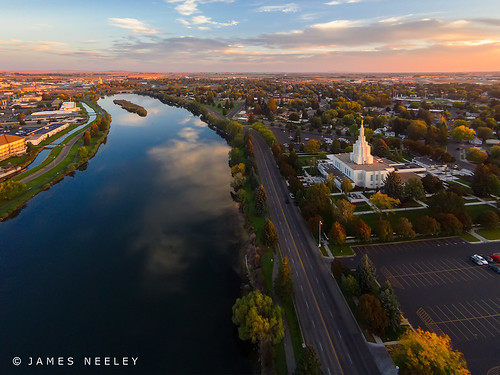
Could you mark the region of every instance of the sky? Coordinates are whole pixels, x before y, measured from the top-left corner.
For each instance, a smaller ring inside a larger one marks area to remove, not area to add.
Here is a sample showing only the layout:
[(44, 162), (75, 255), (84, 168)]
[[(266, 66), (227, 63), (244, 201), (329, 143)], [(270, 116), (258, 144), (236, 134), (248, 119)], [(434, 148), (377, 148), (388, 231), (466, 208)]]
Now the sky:
[(0, 70), (68, 70), (158, 72), (314, 72), (337, 73), (362, 72), (451, 72), (500, 70), (500, 1), (496, 0), (289, 0), (88, 0), (84, 1), (36, 0), (0, 0)]

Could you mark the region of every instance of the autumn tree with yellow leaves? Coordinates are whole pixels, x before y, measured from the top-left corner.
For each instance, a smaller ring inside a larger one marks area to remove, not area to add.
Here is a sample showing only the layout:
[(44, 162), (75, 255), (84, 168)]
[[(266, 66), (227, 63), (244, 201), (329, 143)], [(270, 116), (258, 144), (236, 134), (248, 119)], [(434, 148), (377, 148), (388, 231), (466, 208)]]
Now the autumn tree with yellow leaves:
[(394, 347), (390, 349), (394, 363), (399, 366), (401, 375), (410, 375), (414, 374), (425, 375), (470, 375), (466, 362), (462, 353), (452, 349), (451, 341), (450, 337), (446, 335), (440, 336), (432, 332), (424, 331), (419, 328), (415, 331), (409, 330), (400, 341), (400, 345)]

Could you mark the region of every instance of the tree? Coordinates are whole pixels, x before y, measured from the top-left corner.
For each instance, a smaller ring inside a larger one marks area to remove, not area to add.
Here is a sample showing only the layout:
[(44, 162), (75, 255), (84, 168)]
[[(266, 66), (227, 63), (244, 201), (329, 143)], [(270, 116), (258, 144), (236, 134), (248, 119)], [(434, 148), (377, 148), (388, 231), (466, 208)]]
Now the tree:
[(332, 226), (330, 230), (328, 235), (330, 240), (333, 243), (337, 245), (341, 245), (345, 243), (346, 239), (346, 233), (344, 228), (340, 222), (336, 221), (335, 221)]
[(376, 293), (378, 290), (378, 286), (376, 280), (376, 269), (374, 265), (365, 253), (361, 259), (356, 269), (356, 277), (359, 283), (361, 293)]
[(394, 227), (396, 234), (406, 239), (413, 239), (416, 235), (415, 231), (413, 229), (412, 223), (405, 217), (401, 217)]
[(275, 99), (274, 98), (270, 98), (268, 103), (267, 106), (268, 109), (271, 114), (275, 113), (277, 110), (277, 104)]
[(332, 262), (331, 267), (331, 272), (335, 279), (340, 280), (343, 274), (344, 274), (348, 273), (349, 269), (336, 257)]
[(360, 219), (356, 221), (354, 229), (356, 238), (361, 241), (367, 241), (370, 239), (371, 233), (371, 227), (367, 224), (361, 219)]
[(486, 228), (491, 229), (497, 228), (499, 224), (499, 217), (495, 211), (491, 210), (483, 210), (479, 216), (478, 220), (480, 224)]
[(468, 160), (475, 163), (480, 163), (484, 162), (487, 158), (488, 156), (487, 152), (486, 152), (475, 147), (469, 147), (466, 152), (466, 156), (467, 160)]
[(78, 149), (78, 159), (81, 160), (85, 159), (87, 157), (88, 153), (87, 147), (83, 146), (79, 148)]
[(408, 137), (413, 140), (419, 140), (424, 138), (427, 132), (427, 125), (425, 121), (419, 120), (412, 120), (410, 124), (407, 129)]
[(294, 290), (293, 277), (288, 257), (285, 257), (282, 263), (279, 268), (278, 273), (274, 281), (274, 287), (275, 291), (278, 296), (283, 302), (288, 301), (292, 299), (295, 291)]
[(95, 121), (91, 126), (90, 131), (92, 137), (96, 137), (99, 133), (99, 127), (97, 123), (96, 125)]
[(263, 243), (268, 246), (271, 247), (275, 246), (278, 242), (278, 235), (274, 225), (271, 220), (268, 219), (265, 224), (264, 226), (263, 237)]
[(232, 320), (234, 324), (238, 326), (238, 333), (241, 340), (250, 340), (254, 343), (266, 343), (277, 344), (284, 338), (284, 329), (281, 312), (281, 308), (273, 303), (271, 297), (262, 294), (259, 290), (255, 290), (240, 298), (238, 298), (232, 308), (233, 313)]
[(323, 183), (317, 183), (306, 190), (305, 198), (306, 198), (302, 207), (302, 211), (305, 218), (308, 219), (313, 216), (319, 215), (325, 220), (331, 216), (332, 212), (332, 208), (330, 196), (330, 191), (327, 186)]
[(404, 189), (401, 177), (398, 173), (393, 171), (388, 174), (384, 181), (384, 184), (382, 188), (382, 192), (388, 195), (389, 197), (400, 200), (403, 198), (403, 191)]
[(497, 145), (493, 146), (489, 149), (490, 158), (491, 157), (493, 159), (500, 159), (500, 146), (495, 146)]
[(478, 164), (475, 169), (472, 184), (472, 189), (475, 195), (481, 197), (485, 197), (489, 195), (490, 191), (488, 181), (489, 171), (487, 167), (483, 164)]
[(246, 179), (242, 173), (238, 172), (233, 177), (233, 179), (230, 184), (234, 191), (237, 192), (243, 187), (246, 181)]
[(390, 154), (389, 148), (387, 144), (383, 139), (378, 138), (373, 141), (372, 148), (372, 154), (376, 156), (382, 157), (386, 157)]
[(419, 328), (415, 331), (409, 330), (408, 329), (400, 341), (400, 345), (395, 346), (391, 348), (394, 363), (399, 366), (401, 374), (444, 375), (470, 375), (470, 371), (468, 371), (466, 362), (462, 353), (452, 349), (451, 340), (448, 335), (439, 336), (432, 332), (424, 331)]
[(395, 294), (389, 281), (386, 281), (381, 287), (379, 296), (382, 306), (385, 310), (388, 321), (388, 325), (394, 333), (399, 327), (401, 323), (401, 312), (399, 303), (396, 294)]
[(319, 141), (315, 139), (310, 139), (306, 144), (304, 147), (304, 151), (307, 153), (316, 154), (319, 152), (321, 145), (320, 141)]
[(99, 130), (102, 131), (106, 131), (108, 128), (110, 124), (110, 121), (106, 118), (101, 118), (98, 124)]
[(234, 137), (239, 134), (243, 131), (243, 126), (239, 123), (236, 121), (231, 121), (227, 124), (226, 131), (227, 133)]
[(399, 199), (396, 199), (392, 198), (385, 194), (378, 192), (377, 192), (369, 198), (369, 201), (371, 205), (375, 206), (375, 208), (380, 212), (378, 213), (382, 213), (382, 210), (386, 210), (387, 209), (391, 210), (401, 203), (400, 202)]
[(330, 191), (334, 191), (335, 187), (335, 178), (336, 178), (334, 174), (333, 173), (329, 173), (325, 180), (326, 184)]
[(476, 129), (477, 136), (483, 140), (485, 140), (492, 137), (493, 131), (489, 127), (481, 126)]
[(421, 181), (425, 191), (430, 194), (434, 194), (443, 189), (443, 184), (441, 180), (437, 177), (429, 173), (421, 179)]
[(323, 375), (321, 368), (320, 362), (314, 347), (307, 345), (302, 351), (302, 353), (298, 359), (296, 368), (295, 375)]
[(437, 235), (440, 231), (441, 226), (440, 225), (438, 221), (432, 217), (425, 215), (420, 218), (417, 222), (415, 227), (418, 232), (424, 235)]
[(392, 240), (393, 236), (393, 230), (391, 225), (389, 221), (388, 220), (380, 219), (376, 224), (375, 230), (376, 230), (377, 237), (382, 241), (388, 241)]
[(300, 117), (298, 113), (294, 112), (292, 112), (289, 116), (289, 121), (296, 122), (294, 121), (299, 121), (300, 119)]
[(469, 128), (465, 126), (459, 126), (452, 130), (450, 134), (454, 139), (458, 141), (469, 140), (473, 139), (475, 137), (476, 133), (474, 130)]
[(344, 199), (340, 199), (335, 202), (333, 206), (333, 214), (335, 219), (343, 224), (347, 224), (351, 222), (354, 216), (354, 212), (355, 206), (348, 201)]
[(83, 137), (84, 141), (84, 145), (88, 146), (89, 144), (90, 146), (91, 140), (91, 135), (89, 131), (87, 131), (89, 130), (85, 131)]
[(245, 173), (245, 164), (243, 163), (239, 163), (231, 167), (231, 174), (233, 177), (238, 173), (242, 174), (243, 176)]
[(256, 214), (260, 216), (263, 216), (265, 212), (266, 208), (266, 193), (262, 184), (260, 187), (256, 190), (255, 197), (255, 201), (254, 206)]
[(383, 335), (388, 325), (388, 319), (381, 302), (378, 298), (370, 294), (364, 294), (359, 298), (358, 313), (361, 320), (369, 331), (379, 336)]
[(346, 177), (342, 180), (341, 187), (342, 191), (346, 194), (348, 194), (352, 191), (353, 187), (353, 186), (350, 179)]
[(450, 213), (440, 213), (435, 216), (437, 220), (440, 224), (442, 233), (450, 235), (457, 235), (461, 233), (463, 229), (463, 225), (460, 221), (454, 214)]
[(429, 208), (435, 213), (450, 213), (457, 214), (465, 210), (464, 199), (460, 196), (453, 192), (449, 191), (442, 190), (436, 194), (429, 199)]
[(14, 198), (18, 196), (22, 193), (27, 189), (27, 185), (21, 182), (10, 180), (5, 181), (7, 182), (0, 183), (0, 199), (3, 200), (9, 200)]
[(353, 275), (348, 275), (342, 282), (342, 288), (343, 292), (349, 296), (353, 296), (358, 297), (361, 293), (358, 281), (356, 279)]
[(420, 200), (425, 198), (425, 192), (423, 184), (421, 180), (417, 177), (411, 177), (404, 185), (404, 195), (405, 199), (409, 199)]

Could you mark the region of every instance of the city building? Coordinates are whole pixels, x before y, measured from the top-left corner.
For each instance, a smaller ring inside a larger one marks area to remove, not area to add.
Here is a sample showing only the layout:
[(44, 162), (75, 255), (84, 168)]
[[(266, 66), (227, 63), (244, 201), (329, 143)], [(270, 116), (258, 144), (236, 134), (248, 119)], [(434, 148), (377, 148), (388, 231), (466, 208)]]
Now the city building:
[(24, 154), (26, 151), (25, 138), (17, 136), (8, 134), (0, 134), (0, 161), (6, 159), (10, 157)]

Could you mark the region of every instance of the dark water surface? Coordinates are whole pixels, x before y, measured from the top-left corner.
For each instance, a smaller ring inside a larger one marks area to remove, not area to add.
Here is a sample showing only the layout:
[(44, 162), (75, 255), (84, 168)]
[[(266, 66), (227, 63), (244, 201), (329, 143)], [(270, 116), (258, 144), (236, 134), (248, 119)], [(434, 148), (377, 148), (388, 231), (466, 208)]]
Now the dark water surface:
[[(254, 372), (255, 363), (250, 359), (249, 349), (238, 341), (231, 320), (231, 307), (239, 294), (240, 280), (236, 270), (239, 249), (243, 238), (241, 219), (229, 193), (231, 176), (227, 163), (228, 145), (198, 119), (185, 110), (167, 106), (154, 99), (132, 95), (119, 95), (99, 102), (113, 117), (109, 138), (86, 168), (35, 197), (17, 217), (0, 224), (0, 374), (46, 373), (127, 374), (246, 374)], [(143, 118), (124, 110), (112, 103), (117, 97), (129, 100), (146, 108), (149, 116)], [(28, 366), (29, 357), (41, 357), (44, 365)], [(17, 368), (11, 362), (16, 355), (23, 362)], [(47, 364), (47, 357), (54, 357), (56, 365)], [(84, 365), (85, 357), (91, 358), (93, 365)], [(132, 357), (138, 357), (137, 366), (132, 366)], [(127, 357), (129, 366), (123, 367), (123, 357)], [(105, 357), (111, 357), (109, 366), (105, 365)], [(100, 357), (100, 366), (95, 365), (96, 357)], [(57, 357), (61, 357), (63, 365), (59, 367)]]

